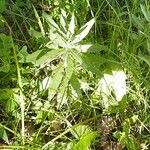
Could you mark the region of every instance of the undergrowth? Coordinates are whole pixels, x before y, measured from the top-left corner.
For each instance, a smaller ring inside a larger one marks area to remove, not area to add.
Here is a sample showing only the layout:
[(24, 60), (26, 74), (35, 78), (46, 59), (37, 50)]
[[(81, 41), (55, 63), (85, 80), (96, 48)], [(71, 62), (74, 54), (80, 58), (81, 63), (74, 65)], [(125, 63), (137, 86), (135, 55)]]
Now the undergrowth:
[(117, 0), (106, 0), (102, 1), (98, 0), (55, 0), (57, 1), (49, 0), (42, 1), (33, 0), (29, 1), (13, 0), (0, 0), (0, 108), (0, 149), (30, 149), (57, 150), (61, 149), (70, 150), (139, 150), (143, 150), (150, 149), (150, 125), (149, 121), (150, 115), (150, 84), (150, 68), (150, 4), (148, 0), (143, 1)]

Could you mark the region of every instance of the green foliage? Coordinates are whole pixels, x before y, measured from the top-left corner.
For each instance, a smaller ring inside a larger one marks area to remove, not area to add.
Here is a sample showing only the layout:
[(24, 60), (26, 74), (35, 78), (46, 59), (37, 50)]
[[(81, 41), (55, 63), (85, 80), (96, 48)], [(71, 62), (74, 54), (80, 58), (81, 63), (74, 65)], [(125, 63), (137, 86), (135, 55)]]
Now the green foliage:
[(0, 138), (2, 139), (7, 143), (9, 143), (8, 136), (5, 129), (4, 128), (0, 128)]
[[(116, 149), (129, 149), (127, 150), (149, 149), (149, 134), (150, 130), (149, 121), (149, 103), (150, 61), (150, 39), (149, 35), (150, 31), (149, 25), (150, 21), (150, 9), (148, 1), (136, 0), (132, 1), (126, 0), (121, 1), (117, 0), (111, 1), (105, 0), (102, 2), (98, 0), (65, 0), (48, 0), (42, 1), (32, 0), (23, 1), (19, 0), (13, 1), (8, 1), (0, 0), (0, 108), (0, 149), (6, 148), (11, 149), (40, 149), (63, 150)], [(126, 77), (120, 76), (114, 77), (119, 71), (123, 72)], [(119, 90), (123, 89), (123, 85), (125, 89), (123, 95)], [(4, 143), (8, 147), (3, 147)], [(121, 145), (121, 148), (117, 145)]]
[(6, 7), (5, 0), (1, 0), (0, 3), (0, 13), (3, 13), (6, 9)]
[(10, 49), (12, 46), (11, 45), (11, 41), (10, 37), (3, 34), (1, 34), (0, 37), (0, 47), (1, 51), (0, 56), (0, 72), (7, 72), (5, 73), (9, 72), (10, 68), (10, 51), (11, 53)]
[(136, 137), (133, 137), (130, 133), (130, 131), (131, 125), (135, 124), (136, 120), (137, 122), (138, 116), (134, 116), (125, 120), (122, 126), (123, 126), (123, 130), (122, 132), (118, 131), (115, 132), (114, 135), (117, 139), (118, 138), (121, 144), (126, 146), (128, 150), (135, 150), (139, 149), (138, 146), (137, 142), (135, 138)]

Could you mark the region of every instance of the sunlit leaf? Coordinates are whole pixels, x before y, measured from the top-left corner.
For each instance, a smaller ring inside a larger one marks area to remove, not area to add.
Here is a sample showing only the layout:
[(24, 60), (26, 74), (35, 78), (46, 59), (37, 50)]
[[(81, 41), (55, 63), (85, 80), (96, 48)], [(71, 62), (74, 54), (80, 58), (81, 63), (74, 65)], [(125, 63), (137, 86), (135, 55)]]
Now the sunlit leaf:
[[(99, 84), (98, 88), (99, 94), (100, 92), (103, 98), (102, 103), (103, 101), (103, 105), (106, 109), (111, 106), (116, 105), (116, 106), (120, 104), (117, 103), (122, 100), (122, 98), (126, 95), (127, 91), (126, 84), (126, 77), (127, 79), (125, 72), (123, 70), (119, 70), (115, 71), (116, 70), (112, 71), (112, 74), (104, 74), (104, 77), (100, 79), (98, 84)], [(112, 95), (112, 91), (114, 95), (113, 97)]]
[(40, 52), (36, 58), (35, 65), (37, 65), (37, 66), (45, 63), (50, 62), (55, 59), (57, 58), (57, 56), (61, 55), (63, 51), (63, 49), (56, 49), (52, 50), (42, 50), (41, 53)]
[(64, 70), (63, 63), (61, 63), (57, 66), (56, 70), (53, 71), (52, 77), (50, 85), (48, 92), (48, 99), (51, 100), (55, 95), (58, 91), (58, 89), (62, 81), (64, 74)]
[(74, 39), (71, 43), (74, 44), (79, 42), (86, 37), (86, 36), (89, 32), (95, 22), (95, 18), (92, 19), (83, 26), (81, 27), (79, 31), (80, 33), (77, 35), (76, 35)]
[(45, 77), (40, 83), (39, 89), (40, 91), (45, 90), (47, 90), (49, 87), (51, 80), (51, 78), (49, 77)]
[(103, 50), (107, 50), (109, 49), (105, 46), (98, 44), (87, 44), (85, 45), (77, 45), (72, 47), (76, 49), (80, 52), (94, 53), (99, 53)]
[(50, 15), (49, 15), (44, 12), (43, 11), (43, 16), (49, 24), (53, 27), (58, 30), (60, 30), (60, 29), (56, 22), (52, 19)]
[(73, 130), (71, 132), (75, 137), (76, 139), (80, 139), (83, 135), (89, 133), (87, 132), (91, 132), (91, 129), (86, 125), (80, 125), (78, 126)]
[(37, 57), (41, 52), (41, 50), (38, 50), (36, 51), (31, 54), (26, 55), (23, 59), (23, 61), (21, 58), (20, 62), (26, 63), (30, 63), (28, 62), (35, 64), (35, 62)]
[(67, 17), (66, 12), (62, 9), (61, 9), (60, 22), (61, 26), (62, 26), (64, 31), (67, 32), (67, 19), (66, 21)]
[(73, 35), (75, 31), (75, 17), (73, 12), (71, 19), (68, 30), (67, 35), (67, 37), (69, 37)]
[(80, 85), (79, 81), (76, 75), (73, 73), (70, 81), (72, 88), (74, 89), (78, 96), (79, 98), (81, 96), (81, 92)]
[(48, 23), (50, 27), (50, 30), (52, 30), (58, 33), (64, 37), (65, 37), (65, 33), (62, 32), (62, 31), (57, 24), (51, 17), (51, 16), (45, 13), (43, 13), (43, 17), (45, 18)]
[(95, 132), (91, 131), (83, 135), (77, 144), (75, 144), (75, 146), (71, 149), (74, 150), (88, 150), (90, 145), (93, 139), (94, 140), (97, 136), (97, 132)]
[(61, 85), (59, 89), (59, 92), (57, 98), (57, 108), (60, 108), (63, 104), (67, 102), (67, 90), (68, 84), (71, 78), (72, 74), (74, 70), (74, 65), (73, 60), (70, 59), (72, 58), (68, 58), (65, 70), (63, 79)]
[(40, 49), (42, 50), (38, 50), (34, 52), (31, 54), (29, 54), (20, 60), (20, 62), (28, 63), (30, 62), (37, 66), (42, 64), (50, 62), (55, 59), (62, 54), (63, 50), (64, 49), (55, 49), (51, 50), (47, 49)]
[(38, 124), (43, 122), (43, 120), (44, 122), (48, 114), (48, 112), (42, 110), (40, 111), (39, 111), (36, 117), (36, 123)]

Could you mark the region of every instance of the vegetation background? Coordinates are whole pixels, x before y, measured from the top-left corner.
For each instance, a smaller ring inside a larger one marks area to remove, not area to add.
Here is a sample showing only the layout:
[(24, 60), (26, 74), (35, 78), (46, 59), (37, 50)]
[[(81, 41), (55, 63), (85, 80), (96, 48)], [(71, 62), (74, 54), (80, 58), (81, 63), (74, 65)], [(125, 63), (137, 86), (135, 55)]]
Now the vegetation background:
[(150, 2), (146, 0), (50, 0), (0, 0), (0, 108), (0, 149), (12, 149), (73, 150), (145, 150), (150, 149), (150, 71)]

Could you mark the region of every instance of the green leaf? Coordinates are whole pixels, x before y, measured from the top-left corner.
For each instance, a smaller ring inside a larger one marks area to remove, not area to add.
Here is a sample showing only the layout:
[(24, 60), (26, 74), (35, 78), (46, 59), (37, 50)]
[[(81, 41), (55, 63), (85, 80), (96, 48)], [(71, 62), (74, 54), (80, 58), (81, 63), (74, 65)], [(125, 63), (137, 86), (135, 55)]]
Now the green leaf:
[(91, 131), (83, 135), (79, 141), (72, 149), (73, 150), (89, 150), (89, 147), (93, 139), (94, 140), (97, 136), (97, 132), (95, 132)]
[(31, 36), (37, 39), (40, 38), (44, 37), (43, 36), (43, 34), (41, 32), (35, 31), (31, 26), (29, 31), (28, 31), (30, 35)]
[(58, 25), (57, 24), (50, 16), (51, 15), (49, 15), (45, 13), (43, 13), (43, 17), (45, 18), (48, 23), (49, 27), (50, 25), (50, 30), (52, 30), (58, 33), (64, 37), (66, 37), (66, 34), (62, 32)]
[(67, 34), (67, 37), (70, 37), (74, 34), (75, 30), (75, 19), (74, 12), (73, 12), (69, 26)]
[(105, 46), (98, 44), (88, 44), (84, 45), (77, 45), (72, 47), (76, 49), (80, 52), (84, 52), (91, 53), (97, 54), (95, 53), (99, 54), (102, 50), (107, 50), (109, 49)]
[(50, 85), (48, 92), (48, 99), (51, 100), (58, 91), (58, 89), (62, 81), (64, 74), (64, 70), (63, 63), (61, 63), (57, 66), (56, 70), (53, 71), (52, 77)]
[(31, 54), (29, 54), (22, 59), (21, 58), (20, 62), (27, 63), (31, 63), (35, 64), (37, 56), (41, 53), (41, 50), (38, 50), (36, 51)]
[(8, 138), (8, 136), (4, 128), (0, 128), (0, 138), (2, 139), (7, 143), (9, 143)]
[(48, 115), (48, 112), (42, 110), (40, 111), (39, 111), (36, 117), (36, 122), (37, 124), (42, 123), (43, 123)]
[(143, 24), (142, 19), (137, 17), (133, 14), (131, 14), (131, 18), (134, 24), (134, 26), (140, 30), (143, 30), (144, 28)]
[(126, 146), (128, 150), (138, 150), (138, 146), (136, 141), (134, 137), (131, 135), (124, 132), (118, 131), (117, 131), (112, 135), (116, 138), (120, 140), (119, 141), (122, 145)]
[(63, 53), (63, 49), (55, 49), (51, 50), (47, 49), (40, 49), (42, 50), (38, 50), (34, 52), (31, 54), (29, 54), (20, 60), (20, 62), (28, 63), (30, 62), (37, 66), (42, 64), (50, 62), (57, 58), (57, 57)]
[(53, 61), (55, 59), (62, 54), (63, 50), (64, 49), (56, 49), (52, 50), (41, 50), (41, 54), (40, 52), (36, 58), (35, 64), (36, 66), (49, 62)]
[(123, 113), (127, 107), (128, 101), (127, 97), (125, 96), (124, 96), (121, 101), (118, 102), (118, 105), (113, 105), (115, 106), (111, 105), (109, 109), (109, 113), (113, 113), (111, 114), (116, 113)]
[(5, 0), (0, 0), (0, 13), (3, 13), (6, 9), (6, 5)]
[(87, 132), (91, 132), (91, 129), (86, 125), (78, 125), (75, 129), (70, 132), (74, 135), (74, 136), (76, 139), (80, 139), (83, 135), (89, 133)]
[(78, 96), (79, 98), (81, 96), (81, 92), (80, 85), (78, 78), (75, 74), (76, 73), (73, 73), (70, 81), (72, 88), (74, 89)]
[(57, 30), (61, 30), (60, 29), (56, 22), (52, 19), (50, 15), (49, 15), (44, 12), (43, 11), (43, 16), (49, 24), (51, 26)]
[(61, 83), (61, 87), (60, 85), (59, 90), (57, 98), (57, 108), (59, 109), (63, 104), (67, 102), (67, 88), (72, 75), (74, 70), (74, 64), (73, 60), (69, 57), (67, 61), (68, 62), (65, 62), (67, 66), (64, 71), (64, 75), (63, 79)]
[(146, 20), (150, 22), (150, 11), (149, 13), (147, 9), (146, 11), (146, 9), (141, 3), (140, 5), (142, 12), (144, 15), (146, 19)]
[(78, 43), (79, 42), (83, 40), (81, 39), (84, 39), (89, 32), (95, 22), (95, 18), (92, 19), (83, 26), (81, 27), (79, 31), (80, 33), (77, 35), (76, 35), (74, 39), (71, 43), (72, 44)]
[(107, 61), (105, 59), (98, 55), (90, 54), (83, 54), (82, 57), (83, 64), (82, 64), (85, 69), (92, 72), (93, 73), (94, 73), (99, 76), (99, 74), (100, 76), (102, 72), (101, 68), (102, 70), (102, 65)]
[(145, 61), (150, 67), (150, 56), (146, 55), (139, 54), (141, 55), (138, 56), (141, 60)]
[(13, 90), (7, 89), (0, 89), (0, 103), (4, 105), (5, 106), (7, 100), (11, 97), (13, 97)]
[(45, 32), (41, 21), (37, 11), (36, 10), (34, 6), (33, 5), (33, 10), (36, 18), (38, 22), (41, 32), (44, 38), (45, 35)]
[(17, 105), (15, 101), (13, 100), (15, 99), (10, 98), (12, 99), (8, 99), (6, 103), (5, 108), (7, 112), (13, 112), (16, 108)]
[(134, 137), (130, 135), (129, 135), (126, 141), (126, 145), (128, 149), (129, 150), (138, 150), (138, 146), (136, 141)]
[(66, 21), (67, 17), (66, 12), (62, 9), (61, 9), (60, 22), (61, 25), (64, 31), (67, 32), (67, 19)]
[(23, 63), (27, 61), (26, 60), (27, 55), (29, 55), (27, 51), (27, 46), (23, 46), (21, 50), (20, 50), (18, 54), (19, 60), (19, 62)]
[(12, 46), (11, 39), (11, 37), (4, 34), (0, 34), (0, 49), (1, 49), (0, 53), (0, 57), (6, 57), (7, 60), (11, 51), (10, 50)]
[(0, 72), (5, 72), (5, 73), (9, 72), (10, 68), (10, 64), (8, 59), (4, 58), (0, 58), (0, 62), (1, 60), (2, 64), (0, 64), (1, 65), (0, 70)]

